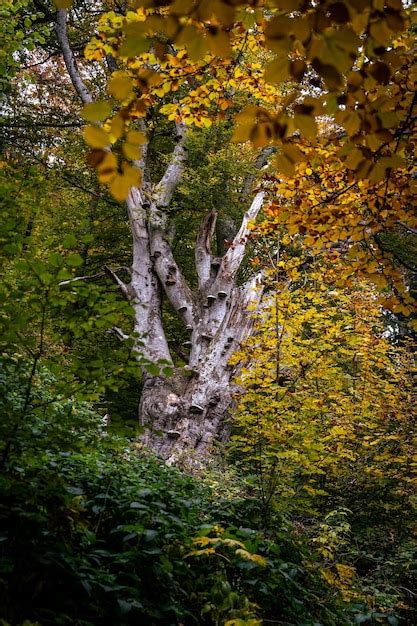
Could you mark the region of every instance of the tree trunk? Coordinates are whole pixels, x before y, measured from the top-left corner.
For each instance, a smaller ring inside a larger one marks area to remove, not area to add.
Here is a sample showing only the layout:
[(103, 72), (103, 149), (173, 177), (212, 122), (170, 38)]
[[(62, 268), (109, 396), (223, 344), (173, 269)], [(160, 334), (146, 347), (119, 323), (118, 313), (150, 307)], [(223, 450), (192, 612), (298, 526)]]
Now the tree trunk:
[[(233, 402), (234, 389), (231, 381), (236, 368), (229, 365), (230, 358), (250, 334), (253, 326), (253, 310), (257, 308), (262, 295), (262, 275), (254, 276), (242, 286), (237, 286), (237, 274), (243, 259), (251, 222), (255, 221), (263, 202), (263, 193), (257, 194), (243, 217), (240, 228), (227, 250), (219, 249), (217, 258), (212, 253), (212, 240), (216, 230), (217, 213), (213, 210), (204, 220), (196, 241), (195, 260), (199, 286), (192, 291), (175, 260), (169, 241), (168, 209), (183, 172), (187, 156), (185, 124), (175, 123), (176, 143), (169, 163), (160, 181), (156, 184), (149, 179), (148, 144), (143, 145), (141, 158), (133, 164), (141, 173), (141, 188), (132, 187), (126, 203), (132, 234), (132, 262), (131, 283), (125, 284), (111, 268), (105, 267), (106, 272), (118, 286), (123, 296), (129, 300), (134, 310), (135, 349), (140, 363), (150, 362), (165, 367), (173, 364), (162, 320), (161, 294), (162, 289), (190, 335), (188, 364), (182, 369), (175, 369), (172, 377), (152, 376), (144, 370), (145, 381), (139, 408), (139, 419), (144, 428), (141, 442), (170, 463), (179, 462), (188, 466), (199, 464), (209, 455), (216, 441), (224, 441), (229, 433), (228, 415)], [(60, 8), (57, 12), (56, 34), (72, 85), (83, 103), (92, 102), (92, 97), (81, 76), (67, 37), (67, 12)], [(246, 182), (241, 194), (242, 205), (247, 201), (254, 179), (253, 173)], [(255, 170), (262, 168), (272, 150), (265, 149), (255, 163)], [(114, 329), (122, 341), (130, 336), (120, 329)], [(141, 120), (141, 131), (147, 135), (146, 121)], [(111, 72), (118, 66), (111, 58)]]
[(199, 388), (199, 379), (194, 375), (188, 376), (186, 371), (179, 369), (170, 378), (150, 377), (146, 380), (141, 398), (139, 410), (140, 424), (146, 428), (141, 440), (145, 446), (166, 460), (168, 464), (176, 463), (188, 468), (199, 466), (211, 453), (216, 442), (222, 442), (227, 439), (230, 431), (228, 416), (233, 401), (231, 384), (227, 381), (211, 380), (204, 390), (205, 397), (200, 410), (193, 402), (194, 395), (202, 392)]
[(238, 366), (229, 364), (230, 358), (252, 331), (254, 319), (251, 309), (257, 307), (262, 295), (261, 276), (255, 276), (241, 287), (233, 286), (226, 298), (217, 296), (215, 301), (208, 300), (207, 291), (211, 292), (215, 280), (211, 281), (208, 289), (193, 309), (199, 311), (191, 338), (189, 362), (185, 368), (175, 370), (172, 377), (146, 377), (139, 408), (139, 420), (145, 431), (141, 438), (143, 444), (170, 463), (176, 462), (188, 467), (199, 465), (210, 455), (217, 442), (223, 442), (228, 438), (230, 431), (229, 413), (234, 403), (234, 395), (238, 390), (232, 381)]

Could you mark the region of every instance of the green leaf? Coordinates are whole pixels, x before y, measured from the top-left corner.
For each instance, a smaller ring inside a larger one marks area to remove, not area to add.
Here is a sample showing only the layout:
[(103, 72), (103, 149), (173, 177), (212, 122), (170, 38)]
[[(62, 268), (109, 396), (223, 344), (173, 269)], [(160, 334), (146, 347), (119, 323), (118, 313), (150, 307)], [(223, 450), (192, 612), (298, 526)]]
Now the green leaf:
[(82, 257), (77, 253), (71, 253), (66, 259), (66, 264), (71, 267), (77, 267), (81, 266), (84, 262)]
[(77, 244), (77, 238), (72, 234), (67, 234), (64, 239), (62, 244), (64, 248), (72, 248), (76, 246)]

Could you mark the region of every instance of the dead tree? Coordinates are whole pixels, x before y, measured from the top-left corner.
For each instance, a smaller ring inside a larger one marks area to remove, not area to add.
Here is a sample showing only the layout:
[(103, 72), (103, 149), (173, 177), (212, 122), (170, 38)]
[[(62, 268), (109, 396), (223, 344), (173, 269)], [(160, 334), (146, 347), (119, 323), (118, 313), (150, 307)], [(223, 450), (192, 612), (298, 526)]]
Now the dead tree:
[[(169, 221), (167, 213), (175, 191), (183, 173), (187, 156), (186, 146), (187, 136), (185, 126), (176, 124), (176, 144), (164, 174), (157, 184), (150, 182), (146, 165), (147, 147), (143, 146), (141, 160), (134, 164), (142, 173), (141, 188), (131, 188), (126, 204), (132, 233), (132, 260), (131, 283), (125, 284), (114, 272), (108, 271), (134, 309), (134, 333), (141, 341), (138, 351), (151, 361), (173, 363), (162, 321), (161, 288), (190, 335), (186, 345), (189, 350), (188, 364), (182, 368), (175, 368), (172, 376), (144, 374), (144, 385), (139, 405), (139, 421), (146, 427), (142, 439), (144, 444), (169, 462), (185, 459), (186, 463), (199, 462), (208, 455), (215, 442), (225, 440), (229, 434), (228, 413), (233, 403), (234, 388), (231, 382), (235, 368), (229, 365), (229, 358), (250, 334), (253, 326), (252, 310), (257, 307), (262, 296), (261, 275), (252, 276), (244, 285), (237, 285), (237, 275), (244, 256), (251, 221), (255, 220), (263, 204), (263, 193), (257, 193), (244, 214), (240, 227), (229, 248), (219, 257), (212, 254), (212, 240), (215, 233), (217, 213), (213, 211), (203, 220), (195, 245), (195, 263), (198, 279), (197, 289), (191, 289), (174, 257), (168, 237)], [(86, 103), (92, 100), (78, 69), (68, 41), (66, 25), (66, 11), (58, 10), (56, 32), (71, 81), (81, 100)], [(248, 188), (241, 199), (247, 203)], [(263, 165), (265, 158), (258, 161)]]

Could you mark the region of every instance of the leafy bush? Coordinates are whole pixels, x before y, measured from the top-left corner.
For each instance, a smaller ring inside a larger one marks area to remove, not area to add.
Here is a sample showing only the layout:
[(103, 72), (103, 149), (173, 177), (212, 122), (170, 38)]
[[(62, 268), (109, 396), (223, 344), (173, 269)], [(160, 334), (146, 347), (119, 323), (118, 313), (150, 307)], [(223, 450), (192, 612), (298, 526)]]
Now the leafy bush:
[(181, 624), (257, 624), (260, 616), (286, 620), (298, 624), (340, 624), (329, 588), (323, 580), (305, 567), (306, 552), (302, 545), (294, 540), (284, 523), (271, 538), (247, 525), (259, 518), (258, 502), (246, 499), (221, 499), (200, 479), (186, 476), (151, 457), (145, 457), (123, 440), (104, 436), (93, 449), (80, 451), (39, 449), (38, 455), (23, 455), (0, 479), (0, 537), (1, 543), (0, 614), (8, 623), (19, 624), (27, 619), (46, 624)]

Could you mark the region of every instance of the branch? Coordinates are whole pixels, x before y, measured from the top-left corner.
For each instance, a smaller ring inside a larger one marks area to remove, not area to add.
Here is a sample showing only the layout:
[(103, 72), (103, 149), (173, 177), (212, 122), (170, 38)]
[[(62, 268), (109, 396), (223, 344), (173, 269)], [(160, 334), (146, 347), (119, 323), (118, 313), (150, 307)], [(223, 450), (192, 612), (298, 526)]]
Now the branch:
[(165, 208), (168, 207), (179, 181), (184, 169), (184, 163), (187, 156), (185, 148), (185, 142), (187, 138), (185, 124), (176, 124), (177, 138), (177, 143), (172, 154), (171, 159), (162, 178), (155, 188), (155, 203), (157, 207)]
[(176, 123), (177, 143), (174, 149), (169, 163), (162, 178), (155, 188), (152, 200), (149, 205), (149, 224), (148, 229), (150, 244), (150, 249), (155, 270), (166, 294), (170, 302), (186, 325), (191, 329), (194, 324), (194, 305), (191, 291), (175, 260), (167, 237), (168, 219), (164, 209), (168, 207), (183, 172), (187, 154), (185, 149), (186, 133), (185, 125)]
[(192, 293), (176, 262), (169, 244), (161, 230), (157, 230), (152, 233), (151, 240), (151, 252), (156, 272), (166, 294), (171, 304), (175, 309), (180, 317), (190, 329), (194, 326), (194, 320), (195, 314)]
[(247, 237), (250, 231), (249, 228), (249, 223), (255, 220), (263, 204), (264, 195), (263, 191), (256, 194), (256, 195), (251, 205), (244, 215), (242, 221), (241, 226), (232, 243), (232, 244), (222, 259), (219, 275), (222, 279), (228, 278), (229, 280), (235, 276), (239, 268), (244, 256), (247, 241)]
[[(261, 152), (257, 158), (254, 165), (255, 170), (259, 170), (267, 164), (269, 157), (277, 151), (277, 148), (274, 146), (266, 146)], [(247, 178), (241, 191), (240, 196), (240, 201), (244, 201), (251, 192), (252, 186), (256, 176), (256, 172), (252, 172)]]
[(56, 14), (56, 23), (55, 27), (57, 38), (61, 48), (65, 64), (72, 83), (81, 100), (84, 104), (92, 102), (92, 97), (82, 79), (69, 43), (67, 32), (67, 11), (63, 9), (59, 9)]
[[(148, 141), (141, 146), (141, 151), (139, 159), (134, 161), (133, 164), (136, 168), (140, 170), (142, 174), (142, 188), (150, 188), (150, 182), (147, 170), (147, 159), (149, 143), (149, 137)], [(146, 124), (142, 118), (139, 122), (140, 131), (147, 137), (147, 131)]]
[(401, 221), (399, 221), (395, 222), (408, 232), (412, 234), (417, 235), (417, 229), (411, 227)]
[(115, 327), (117, 326), (113, 327), (107, 332), (114, 334), (120, 341), (124, 341), (130, 339), (130, 336), (124, 333), (120, 327)]
[(215, 230), (217, 217), (217, 212), (213, 209), (205, 218), (202, 223), (196, 241), (195, 256), (195, 260), (199, 281), (200, 289), (204, 288), (204, 286), (210, 278), (211, 272), (212, 255), (211, 252), (211, 242)]
[[(65, 286), (76, 282), (85, 281), (87, 282), (97, 280), (109, 276), (108, 272), (104, 271), (91, 275), (81, 276), (73, 277), (75, 278), (65, 280), (58, 283), (58, 286)], [(128, 271), (128, 268), (124, 267), (120, 267), (115, 270), (109, 270), (114, 272), (123, 270)]]
[(105, 272), (101, 272), (93, 275), (82, 276), (78, 276), (71, 279), (65, 280), (58, 283), (59, 286), (65, 286), (76, 282), (83, 281), (93, 281), (102, 278), (106, 276)]
[[(264, 289), (264, 285), (263, 282), (266, 274), (265, 270), (261, 270), (246, 281), (240, 288), (241, 293), (244, 300), (246, 304), (246, 308), (250, 307), (251, 309), (254, 305), (258, 305), (262, 297)], [(255, 311), (255, 307), (253, 310)]]
[(125, 297), (126, 299), (130, 301), (131, 297), (127, 286), (117, 275), (115, 271), (114, 271), (110, 268), (108, 266), (104, 265), (104, 270), (107, 276), (109, 276), (115, 283), (119, 288)]

